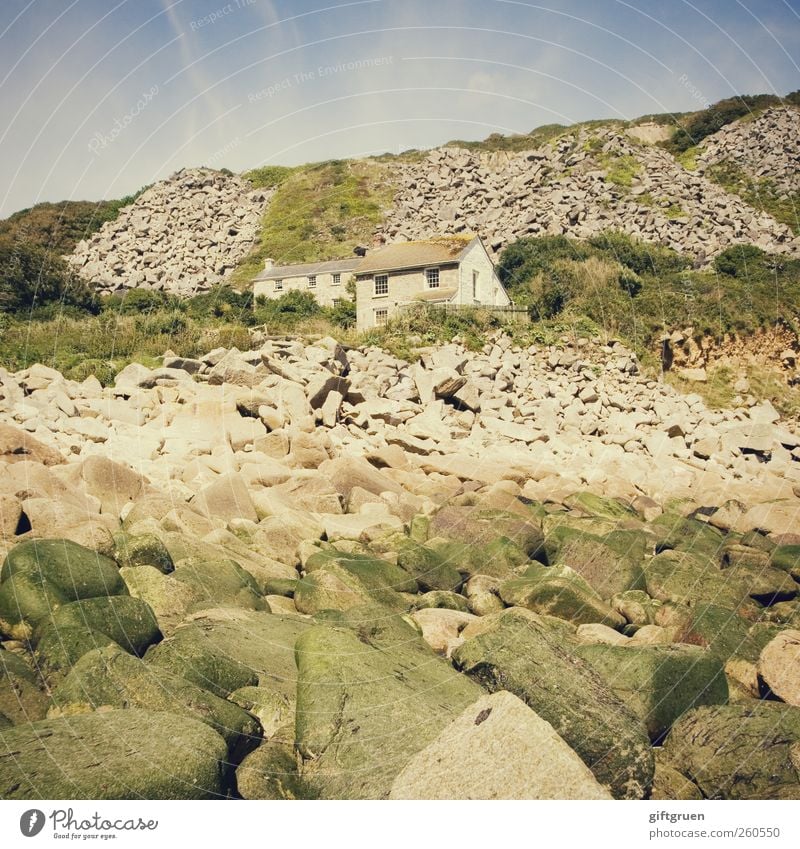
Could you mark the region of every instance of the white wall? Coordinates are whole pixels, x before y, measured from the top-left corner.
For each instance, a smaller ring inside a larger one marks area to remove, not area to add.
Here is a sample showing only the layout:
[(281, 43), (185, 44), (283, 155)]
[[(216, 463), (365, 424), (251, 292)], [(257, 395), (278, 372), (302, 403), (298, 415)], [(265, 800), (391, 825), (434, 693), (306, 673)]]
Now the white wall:
[(283, 277), (283, 290), (276, 290), (274, 280), (259, 280), (254, 283), (254, 297), (263, 296), (270, 299), (275, 299), (289, 291), (296, 290), (307, 291), (313, 294), (320, 306), (333, 306), (333, 299), (349, 299), (350, 296), (347, 291), (347, 284), (353, 277), (353, 272), (341, 272), (341, 284), (333, 285), (333, 274), (329, 272), (316, 274), (316, 287), (312, 288), (308, 287), (308, 279), (306, 275), (294, 277)]

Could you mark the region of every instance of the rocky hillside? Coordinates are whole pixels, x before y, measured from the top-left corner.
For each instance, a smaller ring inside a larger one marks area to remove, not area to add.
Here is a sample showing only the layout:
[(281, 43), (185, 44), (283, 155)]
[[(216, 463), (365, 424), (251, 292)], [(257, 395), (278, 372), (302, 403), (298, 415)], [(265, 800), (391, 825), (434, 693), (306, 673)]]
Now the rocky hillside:
[[(191, 295), (227, 278), (240, 265), (239, 284), (258, 270), (263, 247), (273, 259), (325, 259), (349, 254), (366, 221), (378, 237), (390, 241), (430, 236), (431, 232), (479, 232), (495, 253), (522, 236), (563, 234), (583, 239), (613, 228), (690, 255), (701, 268), (731, 245), (750, 243), (775, 254), (800, 255), (796, 210), (799, 110), (785, 105), (730, 123), (678, 157), (664, 148), (675, 128), (659, 122), (593, 122), (529, 136), (532, 148), (518, 149), (528, 137), (520, 137), (503, 149), (494, 144), (449, 145), (428, 152), (354, 163), (337, 162), (283, 170), (279, 209), (270, 209), (271, 188), (254, 190), (247, 180), (207, 170), (184, 171), (150, 189), (97, 234), (79, 244), (69, 261), (82, 277), (105, 290), (137, 286)], [(382, 222), (376, 200), (385, 205)]]
[[(701, 266), (732, 244), (750, 243), (774, 253), (800, 254), (800, 243), (788, 226), (757, 210), (704, 175), (703, 170), (689, 171), (667, 151), (641, 141), (639, 132), (628, 133), (618, 127), (589, 127), (570, 132), (537, 149), (513, 153), (444, 148), (431, 151), (423, 161), (405, 164), (398, 169), (399, 191), (394, 209), (389, 213), (384, 231), (389, 240), (419, 238), (431, 232), (479, 231), (495, 252), (522, 236), (564, 234), (585, 239), (608, 229), (618, 229), (649, 242), (657, 242), (693, 256)], [(797, 173), (796, 134), (798, 112), (789, 109), (770, 113), (762, 120), (722, 131), (704, 142), (702, 161), (711, 164), (731, 155), (734, 147), (746, 161), (759, 157), (759, 146), (771, 148), (757, 172), (785, 180)]]
[(4, 798), (211, 798), (798, 798), (800, 729), (800, 535), (800, 439), (763, 403), (718, 412), (641, 375), (635, 356), (623, 346), (580, 337), (547, 347), (520, 348), (497, 334), (476, 354), (456, 343), (423, 351), (419, 362), (403, 362), (374, 347), (346, 350), (332, 340), (254, 339), (253, 350), (218, 349), (194, 360), (167, 355), (160, 369), (131, 364), (104, 390), (93, 377), (78, 384), (43, 366), (0, 375), (0, 440), (3, 564), (0, 586), (0, 794)]
[(702, 173), (711, 166), (727, 163), (733, 164), (754, 181), (768, 180), (785, 195), (796, 195), (800, 189), (800, 109), (770, 109), (751, 120), (737, 122), (723, 128), (701, 144), (697, 157), (698, 172)]
[(146, 191), (131, 205), (123, 209), (117, 219), (104, 225), (98, 233), (79, 243), (69, 258), (69, 263), (79, 275), (103, 291), (131, 288), (157, 289), (181, 295), (189, 295), (206, 290), (226, 279), (251, 250), (260, 228), (260, 222), (271, 192), (263, 190), (254, 190), (248, 182), (238, 177), (206, 169), (181, 170), (169, 179), (158, 183)]

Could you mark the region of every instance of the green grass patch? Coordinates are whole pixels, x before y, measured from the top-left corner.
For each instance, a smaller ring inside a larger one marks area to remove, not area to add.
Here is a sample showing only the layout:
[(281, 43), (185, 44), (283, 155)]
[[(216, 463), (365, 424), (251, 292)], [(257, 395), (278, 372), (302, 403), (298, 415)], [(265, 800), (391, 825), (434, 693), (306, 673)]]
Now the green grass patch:
[(634, 180), (638, 175), (640, 171), (640, 166), (637, 160), (631, 155), (615, 155), (607, 154), (600, 157), (600, 163), (606, 170), (606, 178), (608, 182), (623, 188), (630, 188)]
[(296, 169), (288, 166), (270, 165), (248, 171), (241, 176), (250, 182), (256, 188), (276, 188), (288, 179)]
[(388, 167), (369, 160), (333, 161), (296, 168), (280, 182), (264, 217), (259, 242), (233, 275), (232, 281), (235, 286), (247, 286), (263, 267), (265, 258), (271, 258), (278, 264), (310, 262), (350, 257), (358, 244), (370, 241), (375, 226), (381, 222), (385, 211), (393, 201), (395, 190)]

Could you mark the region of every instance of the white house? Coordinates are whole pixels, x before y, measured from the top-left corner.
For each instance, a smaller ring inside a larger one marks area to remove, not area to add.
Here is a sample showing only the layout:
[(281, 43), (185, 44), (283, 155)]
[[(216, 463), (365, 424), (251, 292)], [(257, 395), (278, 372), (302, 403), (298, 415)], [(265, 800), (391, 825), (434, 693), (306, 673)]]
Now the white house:
[(322, 306), (334, 306), (337, 300), (350, 298), (345, 287), (353, 278), (355, 269), (362, 261), (361, 256), (349, 259), (312, 263), (276, 266), (271, 259), (265, 260), (265, 268), (254, 280), (254, 297), (277, 298), (289, 291), (299, 290), (311, 292)]
[(254, 297), (277, 298), (291, 290), (310, 291), (322, 306), (334, 306), (338, 300), (348, 298), (347, 283), (355, 279), (357, 318), (357, 329), (363, 330), (384, 324), (403, 307), (415, 302), (422, 302), (471, 306), (509, 306), (511, 301), (496, 272), (495, 267), (480, 237), (475, 235), (447, 235), (428, 239), (391, 244), (354, 258), (315, 263), (277, 266), (267, 259), (264, 270), (254, 280)]
[(357, 328), (361, 330), (384, 324), (403, 307), (416, 301), (473, 306), (509, 306), (511, 301), (496, 272), (494, 264), (479, 236), (443, 236), (424, 240), (395, 243), (367, 254), (355, 269), (357, 316)]

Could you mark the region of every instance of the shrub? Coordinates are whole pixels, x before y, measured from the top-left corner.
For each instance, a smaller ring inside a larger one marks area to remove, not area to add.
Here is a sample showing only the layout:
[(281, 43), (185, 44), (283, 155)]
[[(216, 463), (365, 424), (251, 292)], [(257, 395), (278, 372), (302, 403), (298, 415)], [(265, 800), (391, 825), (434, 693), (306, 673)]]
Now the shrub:
[(63, 304), (91, 311), (95, 309), (93, 296), (89, 288), (73, 274), (62, 259), (37, 246), (7, 238), (0, 238), (0, 310), (13, 313), (27, 311), (48, 304)]
[(643, 242), (623, 232), (617, 231), (606, 231), (589, 239), (589, 244), (638, 275), (651, 274), (665, 274), (683, 270), (689, 267), (691, 260), (671, 249)]
[(732, 246), (717, 256), (714, 261), (714, 266), (719, 273), (732, 277), (746, 278), (755, 274), (764, 268), (764, 261), (767, 257), (765, 252), (753, 245), (746, 244)]

